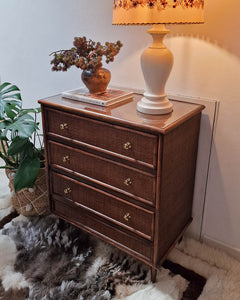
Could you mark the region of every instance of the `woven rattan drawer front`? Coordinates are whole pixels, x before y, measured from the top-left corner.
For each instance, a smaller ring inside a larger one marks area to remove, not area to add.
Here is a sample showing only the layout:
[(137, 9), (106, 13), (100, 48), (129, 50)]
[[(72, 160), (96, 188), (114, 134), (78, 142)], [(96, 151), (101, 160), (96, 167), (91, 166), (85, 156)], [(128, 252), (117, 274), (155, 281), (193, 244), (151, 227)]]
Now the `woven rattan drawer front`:
[(89, 153), (84, 151), (78, 150), (55, 142), (49, 141), (48, 146), (50, 162), (50, 165), (63, 168), (70, 172), (76, 172), (81, 176), (87, 177), (90, 181), (92, 179), (109, 186), (109, 188), (116, 188), (126, 193), (131, 196), (138, 197), (140, 201), (142, 199), (152, 203), (155, 203), (155, 192), (156, 176), (141, 171), (115, 162)]
[(154, 214), (153, 212), (137, 206), (105, 192), (57, 173), (52, 172), (51, 178), (52, 178), (52, 193), (62, 197), (66, 197), (84, 208), (97, 214), (145, 238), (152, 240), (153, 236), (153, 228)]
[(97, 147), (101, 149), (109, 151), (119, 155), (131, 158), (138, 162), (142, 162), (151, 167), (156, 168), (157, 146), (157, 136), (133, 130), (123, 127), (96, 120), (58, 111), (57, 110), (47, 109), (47, 130), (50, 135), (53, 134), (67, 138)]
[(131, 253), (136, 255), (141, 258), (145, 260), (150, 261), (152, 257), (152, 242), (143, 239), (139, 239), (133, 235), (128, 234), (122, 231), (116, 227), (107, 223), (101, 218), (96, 218), (96, 216), (79, 207), (66, 200), (64, 201), (60, 201), (53, 198), (53, 212), (59, 216), (79, 227), (84, 229), (90, 232)]

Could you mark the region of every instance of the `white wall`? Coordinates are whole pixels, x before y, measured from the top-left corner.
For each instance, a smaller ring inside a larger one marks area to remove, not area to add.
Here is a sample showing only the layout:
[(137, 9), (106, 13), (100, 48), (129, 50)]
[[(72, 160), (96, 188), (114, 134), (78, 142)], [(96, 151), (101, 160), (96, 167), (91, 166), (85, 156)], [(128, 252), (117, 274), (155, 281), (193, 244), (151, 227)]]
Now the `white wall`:
[[(239, 232), (240, 214), (240, 158), (239, 119), (240, 107), (239, 94), (240, 72), (240, 20), (238, 16), (238, 0), (206, 0), (206, 23), (202, 25), (170, 25), (172, 34), (166, 39), (166, 43), (173, 53), (175, 58), (175, 63), (167, 87), (169, 93), (220, 100), (220, 107), (211, 157), (210, 170), (208, 181), (202, 237), (222, 244), (240, 251), (240, 236)], [(74, 36), (80, 36), (85, 35), (90, 38), (101, 41), (113, 41), (120, 39), (124, 45), (115, 62), (108, 67), (112, 72), (112, 84), (134, 88), (142, 89), (144, 85), (139, 63), (140, 54), (152, 39), (146, 34), (147, 26), (138, 26), (128, 27), (111, 25), (112, 0), (34, 0), (0, 0), (0, 74), (3, 81), (10, 81), (18, 84), (22, 91), (25, 106), (35, 106), (39, 98), (80, 86), (80, 71), (74, 68), (65, 73), (59, 73), (51, 72), (49, 52), (59, 49), (70, 48)]]

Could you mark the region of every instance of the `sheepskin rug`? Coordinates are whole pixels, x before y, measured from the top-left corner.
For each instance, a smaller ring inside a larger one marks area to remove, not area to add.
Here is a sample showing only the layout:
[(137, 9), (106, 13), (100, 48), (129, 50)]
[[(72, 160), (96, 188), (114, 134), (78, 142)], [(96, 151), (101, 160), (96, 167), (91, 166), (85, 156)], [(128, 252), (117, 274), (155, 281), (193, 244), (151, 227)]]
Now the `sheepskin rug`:
[[(8, 185), (9, 181), (5, 173), (5, 171), (4, 169), (0, 169), (0, 210), (0, 221), (5, 217), (9, 215), (14, 209), (12, 208), (10, 199), (11, 197)], [(0, 166), (4, 165), (4, 163), (2, 159), (0, 159)]]
[[(31, 299), (94, 299), (99, 300), (123, 298), (132, 294), (136, 291), (146, 287), (149, 282), (149, 268), (118, 250), (94, 238), (71, 225), (53, 216), (29, 218), (18, 217), (9, 224), (1, 231), (0, 242), (1, 260), (0, 258), (2, 289), (3, 299), (12, 299), (14, 294), (17, 299), (25, 299), (26, 295)], [(159, 275), (163, 290), (167, 288), (175, 299), (187, 288), (187, 281), (179, 276), (171, 282), (170, 270), (163, 270)], [(154, 291), (153, 285), (148, 285), (148, 293), (159, 296), (161, 291)]]
[[(154, 284), (150, 282), (150, 273), (148, 267), (120, 251), (94, 238), (71, 225), (60, 220), (56, 216), (26, 218), (19, 216), (5, 226), (0, 232), (0, 299), (5, 300), (37, 299), (95, 300), (115, 299), (138, 300), (191, 300), (195, 299), (204, 300), (240, 300), (240, 266), (239, 262), (231, 258), (224, 253), (189, 239), (184, 239), (180, 245), (172, 251), (168, 259), (158, 273), (157, 280)], [(195, 290), (199, 289), (199, 296), (191, 296), (191, 289)]]

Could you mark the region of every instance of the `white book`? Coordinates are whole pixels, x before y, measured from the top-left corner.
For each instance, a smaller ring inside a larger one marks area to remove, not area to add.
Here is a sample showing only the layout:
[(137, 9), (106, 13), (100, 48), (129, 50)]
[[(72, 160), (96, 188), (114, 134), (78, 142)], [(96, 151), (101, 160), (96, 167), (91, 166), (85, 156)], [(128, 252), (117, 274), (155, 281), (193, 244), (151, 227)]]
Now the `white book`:
[(104, 106), (104, 107), (117, 103), (128, 100), (133, 98), (133, 93), (131, 92), (126, 91), (117, 89), (107, 89), (106, 92), (99, 94), (95, 94), (89, 93), (87, 89), (85, 88), (80, 88), (78, 89), (62, 92), (62, 97), (68, 98), (74, 100), (80, 101), (97, 105)]

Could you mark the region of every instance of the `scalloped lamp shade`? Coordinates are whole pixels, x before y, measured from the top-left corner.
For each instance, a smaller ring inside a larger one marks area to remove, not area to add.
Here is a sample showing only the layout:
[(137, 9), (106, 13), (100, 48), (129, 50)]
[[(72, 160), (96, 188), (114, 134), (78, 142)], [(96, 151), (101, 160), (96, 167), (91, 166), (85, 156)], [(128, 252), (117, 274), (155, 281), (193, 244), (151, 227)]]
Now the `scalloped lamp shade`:
[(173, 110), (172, 105), (166, 96), (165, 90), (165, 86), (173, 65), (173, 56), (163, 43), (164, 36), (171, 31), (166, 29), (164, 24), (187, 23), (204, 23), (204, 0), (114, 0), (113, 5), (113, 19), (112, 23), (115, 25), (139, 25), (154, 24), (152, 29), (147, 31), (153, 36), (153, 44), (148, 47), (143, 53), (141, 57), (141, 66), (146, 86), (146, 90), (143, 97), (138, 103), (137, 110), (143, 113), (152, 114), (164, 114), (169, 113)]
[(114, 0), (113, 15), (113, 24), (153, 24), (185, 23), (202, 23), (204, 20), (204, 0), (134, 0)]

